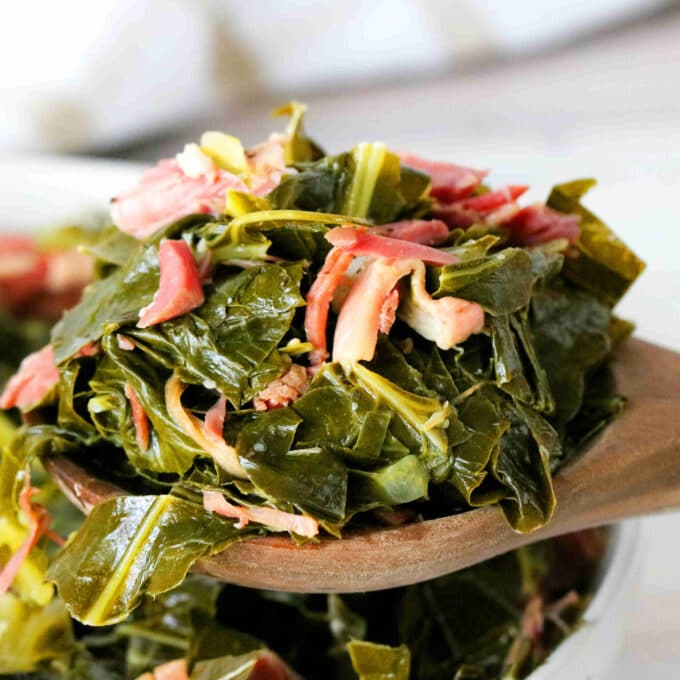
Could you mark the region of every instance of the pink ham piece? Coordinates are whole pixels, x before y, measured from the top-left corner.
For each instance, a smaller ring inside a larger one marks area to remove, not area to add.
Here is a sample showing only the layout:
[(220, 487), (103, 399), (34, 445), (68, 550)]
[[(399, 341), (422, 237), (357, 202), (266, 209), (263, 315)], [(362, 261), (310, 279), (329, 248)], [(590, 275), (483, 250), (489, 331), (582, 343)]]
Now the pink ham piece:
[(197, 265), (189, 246), (182, 240), (165, 240), (160, 244), (159, 253), (160, 277), (159, 287), (150, 305), (140, 310), (140, 318), (137, 324), (138, 328), (145, 328), (182, 315), (203, 304), (204, 300), (204, 295)]
[(395, 260), (380, 258), (370, 262), (362, 272), (350, 291), (340, 311), (338, 318), (334, 337), (333, 360), (354, 362), (373, 359), (381, 323), (381, 314), (395, 286), (401, 278), (411, 273), (418, 263), (423, 266), (419, 260), (407, 259)]
[(380, 225), (369, 229), (370, 232), (402, 240), (425, 245), (434, 245), (444, 240), (449, 235), (449, 228), (443, 221), (435, 219), (436, 220), (407, 220)]
[(289, 513), (274, 508), (264, 507), (250, 507), (240, 506), (229, 503), (221, 493), (216, 491), (205, 491), (203, 495), (203, 504), (205, 509), (225, 517), (232, 518), (239, 520), (236, 526), (240, 529), (245, 527), (251, 521), (268, 527), (277, 531), (289, 531), (305, 537), (312, 537), (317, 535), (319, 530), (318, 522), (309, 516)]
[(333, 229), (326, 233), (325, 238), (337, 248), (357, 256), (366, 256), (396, 259), (418, 259), (434, 265), (444, 265), (458, 263), (459, 259), (453, 254), (424, 245), (372, 233), (365, 229), (355, 228), (351, 226), (342, 226)]
[(26, 411), (42, 401), (57, 384), (59, 380), (59, 373), (55, 363), (54, 353), (51, 346), (47, 345), (42, 349), (27, 356), (21, 363), (17, 372), (8, 382), (3, 392), (0, 396), (0, 408), (5, 409), (16, 407)]
[(0, 572), (0, 595), (4, 594), (10, 587), (22, 565), (28, 557), (32, 549), (43, 535), (47, 532), (50, 522), (50, 517), (48, 513), (42, 506), (31, 503), (31, 497), (40, 490), (30, 486), (30, 478), (27, 473), (22, 491), (19, 497), (19, 505), (28, 520), (29, 528), (28, 536), (16, 552), (10, 558)]
[(527, 191), (529, 187), (524, 185), (510, 185), (500, 189), (494, 190), (478, 196), (471, 198), (464, 199), (458, 202), (461, 207), (468, 210), (472, 210), (482, 215), (490, 213), (505, 205), (514, 201)]
[(327, 349), (326, 331), (329, 306), (334, 293), (342, 281), (344, 274), (355, 256), (334, 247), (327, 255), (323, 266), (309, 290), (306, 299), (306, 306), (304, 326), (307, 340), (312, 343), (314, 349), (309, 358), (312, 365), (320, 365), (328, 356)]
[(580, 216), (576, 214), (566, 214), (560, 213), (541, 203), (528, 206), (522, 209), (510, 219), (502, 223), (503, 227), (510, 228), (512, 240), (518, 244), (530, 246), (558, 239), (566, 239), (571, 245), (577, 241), (580, 231)]
[(288, 405), (300, 397), (306, 390), (309, 384), (309, 379), (306, 369), (302, 366), (294, 363), (284, 375), (268, 384), (257, 396), (252, 402), (257, 410), (269, 410), (275, 408), (280, 408)]
[(130, 404), (132, 412), (133, 423), (135, 430), (135, 435), (137, 444), (141, 452), (147, 451), (149, 446), (150, 430), (149, 420), (141, 402), (133, 386), (129, 383), (125, 383), (124, 388), (124, 393)]
[(405, 165), (428, 174), (431, 179), (431, 186), (430, 195), (440, 201), (447, 203), (469, 196), (488, 173), (488, 171), (481, 171), (449, 163), (432, 161), (410, 154), (399, 154), (400, 160)]
[(192, 213), (220, 213), (224, 210), (226, 193), (229, 188), (248, 192), (248, 188), (240, 178), (219, 168), (213, 178), (203, 175), (194, 178), (186, 175), (175, 159), (164, 159), (154, 168), (148, 171), (137, 186), (113, 200), (111, 214), (114, 223), (123, 231), (139, 239), (145, 239), (162, 227)]
[(503, 220), (512, 218), (521, 209), (514, 201), (529, 188), (525, 186), (510, 185), (501, 189), (495, 190), (482, 195), (457, 201), (449, 204), (437, 205), (433, 212), (448, 225), (453, 228), (467, 228), (473, 224), (477, 223), (500, 224)]

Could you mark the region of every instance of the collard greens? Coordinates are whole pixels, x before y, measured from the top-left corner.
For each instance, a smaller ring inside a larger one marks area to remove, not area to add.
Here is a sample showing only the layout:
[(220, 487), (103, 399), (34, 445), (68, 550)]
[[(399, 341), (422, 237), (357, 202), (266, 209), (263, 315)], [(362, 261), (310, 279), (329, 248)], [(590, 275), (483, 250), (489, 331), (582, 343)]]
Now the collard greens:
[[(279, 111), (292, 117), (286, 134), (246, 153), (236, 138), (212, 132), (183, 154), (202, 154), (215, 176), (209, 181), (169, 160), (152, 171), (136, 191), (143, 196), (166, 171), (165, 192), (186, 181), (192, 192), (228, 177), (222, 204), (187, 202), (187, 214), (138, 239), (111, 226), (85, 247), (96, 260), (97, 278), (51, 332), (59, 383), (25, 417), (26, 424), (14, 434), (10, 420), (1, 472), (0, 522), (10, 528), (0, 541), (0, 562), (6, 563), (26, 533), (17, 504), (22, 469), (43, 455), (66, 454), (132, 493), (98, 505), (53, 560), (35, 547), (13, 586), (37, 606), (50, 600), (52, 587), (39, 582), (45, 570), (72, 615), (91, 626), (122, 622), (148, 595), (160, 597), (178, 587), (195, 560), (248, 537), (289, 526), (296, 541), (316, 540), (295, 518), (339, 537), (353, 525), (436, 516), (497, 504), (514, 530), (528, 533), (549, 521), (556, 505), (551, 476), (622, 407), (622, 399), (606, 391), (606, 359), (633, 327), (612, 315), (612, 308), (643, 268), (636, 256), (578, 201), (593, 182), (584, 180), (556, 186), (545, 205), (521, 210), (507, 196), (479, 184), (483, 173), (448, 165), (445, 189), (436, 163), (426, 172), (406, 166), (381, 143), (363, 143), (344, 153), (328, 157), (303, 133), (303, 106), (295, 103)], [(507, 626), (517, 625), (518, 598), (495, 583), (473, 597), (482, 569), (405, 591), (395, 618), (401, 628), (371, 642), (349, 606), (330, 598), (327, 610), (311, 613), (306, 598), (278, 601), (308, 621), (330, 621), (333, 635), (346, 627), (355, 633), (342, 640), (344, 677), (379, 678), (491, 677), (485, 669), (511, 674), (527, 666), (523, 652), (476, 643), (483, 629), (462, 630), (455, 615), (431, 609), (466, 597), (472, 612), (485, 597)], [(339, 310), (364, 303), (351, 295), (373, 272), (369, 263), (380, 257), (384, 273), (397, 263), (403, 268), (384, 295), (371, 351), (357, 360), (326, 358), (313, 325), (317, 318), (329, 345), (352, 342), (371, 332), (366, 325), (348, 330)], [(178, 277), (169, 284), (161, 252), (169, 239), (191, 260), (204, 300), (139, 328), (140, 316), (177, 295)], [(238, 638), (211, 668), (198, 654), (194, 677), (245, 677), (264, 651), (255, 638)], [(450, 303), (479, 320), (454, 342), (418, 329), (423, 309), (437, 310)], [(166, 643), (185, 650), (187, 628), (200, 637), (192, 616), (155, 644), (133, 643), (151, 624), (136, 612), (129, 644), (149, 663), (164, 659)], [(18, 339), (33, 348), (33, 329), (0, 318), (0, 338), (6, 360), (16, 364)], [(286, 166), (267, 176), (267, 192), (251, 190), (264, 166), (268, 173), (278, 156)], [(229, 510), (227, 519), (202, 508), (217, 492)], [(45, 620), (61, 627), (62, 609), (44, 610)], [(354, 261), (340, 271), (333, 263), (341, 250)], [(6, 602), (7, 618), (22, 616), (18, 602)], [(405, 279), (418, 271), (425, 287), (408, 286)], [(420, 313), (399, 315), (400, 303)], [(500, 199), (503, 215), (487, 208)], [(517, 657), (515, 667), (498, 662)], [(219, 462), (229, 455), (230, 471)]]

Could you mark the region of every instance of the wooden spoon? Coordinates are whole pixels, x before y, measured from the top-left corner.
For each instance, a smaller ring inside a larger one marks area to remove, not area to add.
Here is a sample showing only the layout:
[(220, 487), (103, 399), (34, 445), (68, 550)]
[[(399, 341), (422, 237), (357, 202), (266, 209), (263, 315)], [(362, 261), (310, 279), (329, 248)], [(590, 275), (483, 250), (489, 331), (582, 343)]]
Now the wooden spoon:
[[(680, 355), (634, 338), (617, 351), (613, 364), (617, 390), (630, 399), (622, 414), (595, 440), (585, 454), (555, 477), (555, 488), (559, 504), (549, 525), (526, 536), (512, 531), (498, 507), (486, 507), (459, 514), (397, 527), (350, 532), (341, 540), (323, 537), (318, 544), (298, 547), (286, 536), (261, 537), (234, 545), (221, 554), (199, 560), (195, 570), (235, 584), (259, 588), (304, 592), (354, 592), (389, 588), (430, 579), (473, 564), (537, 540), (626, 518), (680, 507)], [(46, 460), (48, 471), (73, 502), (86, 512), (104, 499), (124, 493), (120, 488), (94, 478), (65, 457)]]

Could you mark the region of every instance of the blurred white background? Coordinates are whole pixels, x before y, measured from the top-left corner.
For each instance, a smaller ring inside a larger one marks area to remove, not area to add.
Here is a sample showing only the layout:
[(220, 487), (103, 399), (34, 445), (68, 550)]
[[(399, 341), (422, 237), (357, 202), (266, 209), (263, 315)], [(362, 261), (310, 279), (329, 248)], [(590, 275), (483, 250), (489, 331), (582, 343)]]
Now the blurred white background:
[[(544, 196), (552, 183), (584, 176), (597, 177), (601, 184), (586, 201), (648, 262), (648, 270), (622, 304), (620, 313), (636, 320), (641, 336), (680, 349), (680, 4), (661, 0), (258, 0), (23, 0), (0, 8), (0, 147), (6, 164), (14, 154), (63, 152), (150, 161), (173, 154), (207, 128), (221, 128), (254, 144), (271, 130), (270, 109), (294, 97), (309, 103), (308, 129), (329, 151), (339, 151), (360, 141), (382, 139), (393, 148), (494, 170), (491, 180), (532, 184), (536, 196)], [(640, 607), (630, 626), (627, 644), (612, 678), (668, 680), (679, 676), (680, 590), (679, 516), (646, 520), (647, 551)]]

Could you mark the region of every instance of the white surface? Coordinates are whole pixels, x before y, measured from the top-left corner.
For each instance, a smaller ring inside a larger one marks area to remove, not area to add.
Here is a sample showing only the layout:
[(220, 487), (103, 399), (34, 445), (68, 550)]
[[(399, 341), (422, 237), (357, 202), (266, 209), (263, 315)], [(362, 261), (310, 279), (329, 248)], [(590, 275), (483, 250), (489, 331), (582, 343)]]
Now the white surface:
[(526, 680), (575, 680), (580, 679), (597, 680), (607, 677), (620, 651), (628, 620), (638, 606), (638, 589), (642, 556), (640, 548), (640, 527), (638, 521), (628, 521), (615, 528), (612, 537), (611, 551), (607, 558), (604, 577), (592, 601), (586, 611), (580, 627), (550, 655), (546, 663), (529, 676)]

